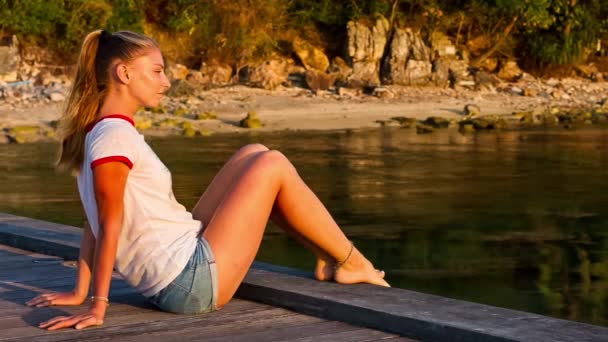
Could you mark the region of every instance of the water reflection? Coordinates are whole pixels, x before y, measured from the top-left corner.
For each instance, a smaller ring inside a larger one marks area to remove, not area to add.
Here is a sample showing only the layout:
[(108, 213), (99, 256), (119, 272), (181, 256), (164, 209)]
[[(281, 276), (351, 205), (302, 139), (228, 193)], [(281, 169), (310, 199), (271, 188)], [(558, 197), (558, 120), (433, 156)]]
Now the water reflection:
[[(388, 272), (388, 281), (399, 287), (608, 326), (608, 192), (606, 183), (608, 132), (604, 130), (503, 132), (463, 136), (452, 129), (419, 136), (412, 130), (387, 128), (359, 132), (295, 133), (219, 136), (202, 139), (155, 139), (151, 144), (173, 173), (176, 197), (188, 207), (192, 207), (205, 187), (224, 162), (237, 147), (250, 142), (260, 142), (284, 152), (359, 247)], [(56, 174), (50, 169), (56, 146), (44, 145), (0, 146), (0, 176), (4, 183), (0, 193), (0, 210), (75, 225), (82, 223), (83, 216), (74, 181), (68, 176)], [(315, 261), (309, 253), (271, 225), (257, 259), (292, 266), (310, 269)]]

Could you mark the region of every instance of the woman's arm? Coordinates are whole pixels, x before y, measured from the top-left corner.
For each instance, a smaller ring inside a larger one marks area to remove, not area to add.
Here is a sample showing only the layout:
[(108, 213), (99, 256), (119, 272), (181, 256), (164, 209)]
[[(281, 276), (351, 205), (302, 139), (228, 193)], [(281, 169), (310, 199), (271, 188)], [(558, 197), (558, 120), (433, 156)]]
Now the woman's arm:
[(88, 221), (85, 220), (79, 253), (79, 258), (77, 264), (77, 279), (74, 290), (70, 292), (62, 292), (44, 293), (36, 297), (25, 303), (29, 306), (43, 307), (57, 305), (81, 305), (85, 300), (89, 291), (95, 244), (95, 238), (92, 232)]
[[(123, 203), (124, 191), (129, 170), (127, 166), (119, 162), (110, 162), (98, 166), (93, 170), (95, 194), (97, 204), (99, 223), (99, 231), (94, 250), (93, 277), (93, 297), (97, 299), (102, 298), (108, 298), (111, 279), (116, 256), (119, 235), (121, 230), (123, 213)], [(74, 326), (79, 329), (95, 325), (102, 325), (107, 307), (107, 302), (100, 300), (93, 300), (89, 309), (86, 313), (68, 317), (57, 317), (48, 321), (41, 323), (39, 327), (51, 330)]]

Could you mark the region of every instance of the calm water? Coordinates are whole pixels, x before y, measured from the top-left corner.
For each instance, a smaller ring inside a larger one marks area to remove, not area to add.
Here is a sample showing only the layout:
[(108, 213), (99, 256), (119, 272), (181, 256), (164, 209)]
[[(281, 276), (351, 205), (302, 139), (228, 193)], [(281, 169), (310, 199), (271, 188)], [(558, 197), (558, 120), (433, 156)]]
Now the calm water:
[[(411, 130), (380, 129), (357, 132), (294, 133), (218, 136), (194, 139), (171, 138), (150, 140), (150, 144), (172, 171), (176, 198), (190, 208), (224, 162), (241, 144), (260, 142), (284, 152), (334, 215), (338, 222), (361, 250), (375, 263), (387, 271), (387, 279), (395, 286), (424, 292), (608, 326), (608, 138), (607, 130), (538, 131), (487, 133), (464, 137), (453, 131), (444, 131), (428, 135), (418, 135)], [(55, 174), (50, 167), (57, 147), (51, 144), (0, 145), (0, 211), (74, 225), (81, 225), (83, 216), (74, 180), (68, 176)], [(270, 225), (257, 260), (311, 270), (314, 262), (312, 255), (288, 238), (275, 227)]]

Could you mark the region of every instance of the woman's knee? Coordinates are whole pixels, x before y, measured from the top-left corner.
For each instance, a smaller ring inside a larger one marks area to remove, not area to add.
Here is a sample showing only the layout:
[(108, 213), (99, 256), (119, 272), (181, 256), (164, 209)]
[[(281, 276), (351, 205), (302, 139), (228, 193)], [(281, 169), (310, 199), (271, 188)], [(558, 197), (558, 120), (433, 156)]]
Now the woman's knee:
[(256, 168), (265, 174), (283, 174), (287, 172), (295, 171), (294, 167), (285, 155), (279, 151), (275, 150), (268, 150), (268, 151), (261, 153), (256, 159), (254, 163)]
[(269, 151), (267, 147), (262, 144), (256, 143), (252, 143), (254, 144), (249, 144), (244, 146), (239, 149), (238, 153), (241, 154), (245, 155), (258, 152), (262, 152)]

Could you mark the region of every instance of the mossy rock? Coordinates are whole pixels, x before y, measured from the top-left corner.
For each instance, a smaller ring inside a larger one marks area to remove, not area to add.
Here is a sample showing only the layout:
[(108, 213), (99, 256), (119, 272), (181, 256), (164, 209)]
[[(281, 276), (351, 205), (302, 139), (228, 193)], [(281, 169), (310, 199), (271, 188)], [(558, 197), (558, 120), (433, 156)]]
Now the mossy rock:
[(180, 127), (185, 130), (186, 129), (195, 129), (193, 124), (191, 122), (185, 121), (180, 123)]
[(461, 133), (466, 134), (474, 133), (475, 132), (475, 128), (473, 124), (467, 123), (468, 124), (464, 124), (460, 125), (459, 130)]
[(239, 124), (241, 127), (248, 128), (252, 129), (261, 128), (263, 125), (261, 121), (258, 117), (257, 112), (253, 111), (249, 111), (246, 118), (240, 121)]
[(167, 112), (166, 108), (163, 107), (163, 106), (160, 106), (151, 108), (148, 109), (151, 113), (156, 114), (166, 114)]
[(135, 125), (136, 129), (141, 130), (146, 130), (152, 128), (153, 124), (152, 120), (148, 119), (136, 119), (135, 121)]
[(440, 117), (435, 116), (431, 116), (421, 122), (426, 125), (431, 126), (435, 128), (446, 128), (450, 125), (450, 121), (448, 119)]
[(172, 128), (177, 127), (179, 123), (178, 122), (177, 120), (169, 118), (167, 118), (162, 120), (161, 120), (154, 123), (154, 126), (162, 128)]
[(19, 134), (36, 134), (40, 132), (40, 127), (35, 125), (19, 125), (13, 127), (9, 129), (8, 133), (12, 135)]
[(414, 118), (405, 117), (401, 116), (396, 116), (398, 117), (392, 117), (391, 120), (398, 122), (402, 128), (409, 128), (413, 127), (417, 124), (417, 120)]
[(213, 135), (213, 132), (209, 130), (205, 129), (201, 129), (203, 130), (199, 130), (198, 133), (202, 136), (209, 136)]
[(171, 87), (167, 93), (168, 96), (173, 97), (177, 97), (194, 96), (196, 92), (195, 87), (187, 81), (178, 79), (173, 81)]
[(187, 108), (183, 107), (179, 107), (175, 109), (173, 113), (174, 116), (182, 117), (188, 114), (189, 112), (189, 110)]
[(471, 124), (477, 130), (488, 130), (504, 128), (506, 124), (505, 120), (497, 119), (494, 117), (489, 116), (474, 118), (458, 122), (460, 127), (464, 125)]
[(529, 124), (535, 123), (534, 122), (534, 116), (533, 112), (527, 111), (529, 112), (517, 112), (512, 115), (519, 119), (520, 123)]
[(211, 112), (202, 112), (204, 113), (200, 113), (196, 114), (195, 119), (198, 120), (213, 120), (217, 119), (217, 115), (215, 113)]
[(417, 134), (425, 134), (432, 133), (434, 130), (435, 129), (431, 126), (422, 124), (418, 124), (416, 127), (416, 130)]
[(197, 130), (192, 127), (185, 127), (182, 132), (182, 135), (186, 137), (194, 137), (198, 134)]

